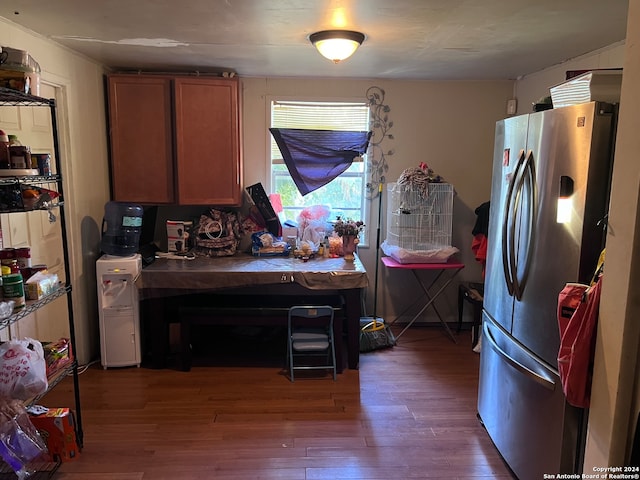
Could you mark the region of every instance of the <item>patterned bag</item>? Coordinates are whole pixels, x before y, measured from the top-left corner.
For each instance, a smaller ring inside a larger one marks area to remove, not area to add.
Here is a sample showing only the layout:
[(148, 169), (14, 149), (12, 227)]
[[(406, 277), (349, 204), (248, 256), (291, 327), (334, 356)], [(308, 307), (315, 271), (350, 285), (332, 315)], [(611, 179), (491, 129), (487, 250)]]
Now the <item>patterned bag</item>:
[(197, 255), (210, 257), (230, 256), (236, 253), (241, 235), (240, 232), (240, 224), (236, 213), (223, 211), (211, 208), (208, 212), (201, 215), (198, 226), (195, 233), (195, 252)]

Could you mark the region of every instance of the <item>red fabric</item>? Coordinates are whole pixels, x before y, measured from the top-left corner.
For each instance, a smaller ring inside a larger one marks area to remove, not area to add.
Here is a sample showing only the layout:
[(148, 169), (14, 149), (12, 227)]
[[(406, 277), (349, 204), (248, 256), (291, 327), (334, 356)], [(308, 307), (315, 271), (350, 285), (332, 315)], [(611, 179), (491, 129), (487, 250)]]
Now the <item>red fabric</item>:
[(473, 239), (471, 248), (475, 255), (475, 259), (482, 264), (482, 276), (484, 279), (485, 273), (487, 254), (487, 237), (483, 234), (476, 234)]
[(561, 339), (560, 347), (558, 355), (558, 367), (563, 389), (568, 402), (577, 407), (588, 408), (590, 404), (590, 396), (596, 335), (602, 275), (591, 288), (582, 284), (567, 284), (559, 295), (557, 316)]

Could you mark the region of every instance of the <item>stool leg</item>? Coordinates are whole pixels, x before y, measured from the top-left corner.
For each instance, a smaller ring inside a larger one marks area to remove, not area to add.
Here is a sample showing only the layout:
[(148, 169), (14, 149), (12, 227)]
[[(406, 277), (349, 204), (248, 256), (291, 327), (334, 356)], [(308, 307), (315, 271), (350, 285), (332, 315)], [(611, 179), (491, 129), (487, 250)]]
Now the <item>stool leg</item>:
[(482, 310), (483, 306), (482, 303), (473, 303), (474, 321), (474, 328), (472, 342), (472, 347), (474, 347), (478, 344), (479, 333), (482, 326)]
[(458, 324), (457, 333), (459, 334), (461, 331), (462, 325), (463, 311), (464, 299), (464, 295), (465, 287), (461, 284), (460, 283), (458, 290)]

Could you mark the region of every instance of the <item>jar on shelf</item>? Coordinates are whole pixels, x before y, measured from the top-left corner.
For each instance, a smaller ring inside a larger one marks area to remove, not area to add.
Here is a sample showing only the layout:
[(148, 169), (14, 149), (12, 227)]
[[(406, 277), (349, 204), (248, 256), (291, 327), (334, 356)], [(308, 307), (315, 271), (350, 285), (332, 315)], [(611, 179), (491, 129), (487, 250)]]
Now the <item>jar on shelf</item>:
[(20, 273), (14, 273), (7, 275), (3, 275), (2, 280), (2, 285), (4, 297), (6, 301), (12, 300), (15, 302), (14, 309), (18, 309), (25, 306), (25, 296), (23, 278)]
[(31, 157), (30, 148), (27, 146), (9, 146), (10, 158), (10, 168), (15, 169), (26, 169), (31, 168)]
[(7, 134), (2, 130), (0, 130), (0, 169), (10, 169), (9, 139)]
[(16, 135), (8, 135), (9, 143), (10, 169), (30, 169), (32, 161), (31, 158), (30, 147), (22, 144)]
[(20, 247), (15, 250), (15, 256), (19, 267), (22, 268), (31, 267), (31, 254), (30, 247)]
[(5, 259), (6, 260), (10, 260), (16, 258), (15, 253), (15, 248), (9, 247), (1, 249), (0, 250), (0, 264), (4, 264)]
[[(11, 274), (20, 272), (20, 268), (17, 259), (3, 259), (2, 262), (1, 267), (6, 267), (10, 270), (8, 270)], [(3, 273), (7, 270), (3, 269), (2, 270)]]

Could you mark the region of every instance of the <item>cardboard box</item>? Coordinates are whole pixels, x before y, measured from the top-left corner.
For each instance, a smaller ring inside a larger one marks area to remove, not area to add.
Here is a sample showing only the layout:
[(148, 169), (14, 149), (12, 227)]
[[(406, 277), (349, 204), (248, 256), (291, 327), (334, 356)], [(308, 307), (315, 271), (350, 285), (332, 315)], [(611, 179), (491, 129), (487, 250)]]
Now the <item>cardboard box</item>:
[(282, 231), (282, 239), (286, 241), (287, 238), (292, 236), (298, 238), (298, 227), (283, 226)]
[(38, 415), (33, 415), (29, 418), (45, 442), (53, 462), (58, 458), (63, 462), (68, 462), (77, 459), (80, 453), (76, 438), (75, 421), (73, 414), (69, 408), (50, 408), (48, 412)]
[(187, 252), (190, 248), (190, 234), (193, 222), (189, 221), (177, 221), (167, 220), (166, 224), (167, 230), (168, 252)]

